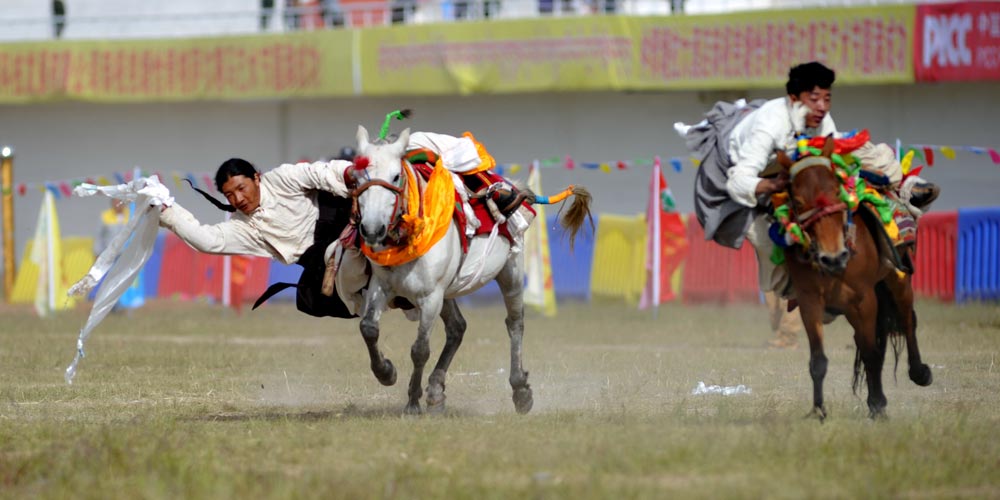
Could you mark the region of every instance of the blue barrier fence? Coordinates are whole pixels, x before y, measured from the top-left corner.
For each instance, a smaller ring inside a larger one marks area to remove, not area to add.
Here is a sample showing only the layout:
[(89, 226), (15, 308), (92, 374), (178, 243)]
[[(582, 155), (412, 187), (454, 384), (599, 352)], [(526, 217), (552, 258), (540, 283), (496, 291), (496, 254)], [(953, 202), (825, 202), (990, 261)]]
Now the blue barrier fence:
[[(269, 269), (269, 274), (268, 285), (279, 282), (297, 283), (303, 270), (301, 266), (294, 264), (288, 265), (275, 261), (271, 261)], [(296, 288), (288, 288), (273, 296), (270, 300), (281, 300), (294, 301), (296, 298)]]
[(163, 251), (166, 240), (167, 233), (161, 230), (156, 240), (153, 252), (143, 269), (143, 288), (146, 297), (157, 297), (161, 272), (162, 271)]
[(557, 300), (564, 300), (569, 299), (589, 301), (591, 296), (591, 274), (595, 244), (596, 216), (593, 229), (588, 222), (578, 234), (573, 249), (570, 248), (569, 236), (553, 215), (548, 218), (550, 256), (555, 293)]
[[(549, 229), (549, 237), (550, 257), (555, 294), (558, 301), (569, 299), (576, 300), (589, 300), (591, 269), (594, 251), (594, 231), (588, 224), (578, 233), (575, 248), (571, 252), (568, 236), (559, 224), (555, 215), (548, 217), (546, 222)], [(501, 300), (499, 287), (495, 282), (491, 282), (469, 296), (466, 300), (476, 302), (497, 301)], [(597, 223), (595, 218), (595, 229)]]
[(958, 231), (955, 290), (955, 301), (960, 303), (972, 300), (1000, 300), (1000, 207), (962, 209), (958, 210)]

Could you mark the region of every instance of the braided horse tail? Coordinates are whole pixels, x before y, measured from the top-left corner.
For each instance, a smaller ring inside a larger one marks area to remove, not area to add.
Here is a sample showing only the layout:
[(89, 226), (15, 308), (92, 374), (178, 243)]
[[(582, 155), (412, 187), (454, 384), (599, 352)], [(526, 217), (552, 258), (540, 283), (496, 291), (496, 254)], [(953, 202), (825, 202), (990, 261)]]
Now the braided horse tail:
[(527, 201), (533, 204), (555, 204), (563, 201), (572, 196), (573, 200), (560, 221), (561, 226), (568, 231), (571, 249), (573, 248), (576, 236), (585, 223), (589, 221), (592, 230), (594, 226), (590, 208), (592, 201), (592, 196), (587, 189), (581, 186), (571, 185), (557, 194), (547, 197), (536, 194), (525, 188), (521, 189), (528, 194)]

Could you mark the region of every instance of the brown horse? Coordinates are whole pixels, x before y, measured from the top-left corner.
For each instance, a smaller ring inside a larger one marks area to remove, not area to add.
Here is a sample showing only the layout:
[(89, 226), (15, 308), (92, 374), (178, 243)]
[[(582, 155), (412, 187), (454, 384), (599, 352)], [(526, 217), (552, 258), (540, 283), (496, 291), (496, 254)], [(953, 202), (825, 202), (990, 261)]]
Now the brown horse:
[(844, 315), (855, 330), (854, 338), (856, 347), (853, 388), (856, 394), (860, 383), (862, 362), (868, 389), (867, 403), (872, 418), (883, 416), (887, 402), (883, 391), (881, 375), (889, 338), (898, 360), (899, 349), (896, 341), (901, 335), (906, 341), (910, 379), (919, 386), (928, 386), (932, 380), (931, 370), (921, 359), (916, 337), (916, 317), (913, 307), (913, 293), (910, 274), (899, 272), (891, 259), (892, 247), (881, 234), (877, 217), (863, 203), (852, 213), (839, 197), (840, 182), (830, 160), (834, 147), (833, 138), (828, 138), (821, 156), (806, 157), (794, 163), (783, 153), (778, 154), (779, 162), (790, 175), (789, 192), (792, 212), (809, 240), (808, 249), (796, 245), (786, 251), (788, 268), (810, 344), (809, 370), (813, 383), (813, 414), (822, 421), (826, 417), (822, 389), (828, 362), (823, 345), (824, 317)]

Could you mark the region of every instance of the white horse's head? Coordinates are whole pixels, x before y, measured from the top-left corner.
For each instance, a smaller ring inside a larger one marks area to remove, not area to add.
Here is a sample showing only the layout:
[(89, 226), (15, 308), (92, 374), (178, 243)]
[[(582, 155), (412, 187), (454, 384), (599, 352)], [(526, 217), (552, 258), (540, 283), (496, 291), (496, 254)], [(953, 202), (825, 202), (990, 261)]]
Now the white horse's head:
[(402, 163), (410, 135), (409, 129), (404, 130), (393, 143), (380, 139), (370, 142), (368, 132), (363, 126), (359, 126), (357, 134), (359, 156), (367, 158), (368, 164), (365, 171), (357, 173), (357, 206), (360, 213), (359, 232), (366, 244), (373, 249), (378, 249), (384, 246), (391, 230), (395, 226), (406, 208), (406, 174), (403, 170)]

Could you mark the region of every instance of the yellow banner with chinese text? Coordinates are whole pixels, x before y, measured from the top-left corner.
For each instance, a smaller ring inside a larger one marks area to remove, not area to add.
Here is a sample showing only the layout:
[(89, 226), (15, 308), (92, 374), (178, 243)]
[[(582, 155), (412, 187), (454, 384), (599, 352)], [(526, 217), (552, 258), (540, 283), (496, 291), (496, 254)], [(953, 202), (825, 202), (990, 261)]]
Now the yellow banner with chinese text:
[(743, 89), (782, 86), (791, 65), (817, 59), (836, 69), (839, 84), (874, 84), (913, 83), (916, 8), (913, 4), (878, 7), (771, 10), (721, 15), (660, 16), (605, 16), (531, 19), (416, 25), (218, 38), (128, 41), (67, 41), (0, 44), (0, 103), (22, 103), (66, 99), (101, 102), (135, 102), (270, 99), (364, 95), (451, 95), (541, 92)]
[(603, 16), (378, 28), (360, 32), (361, 93), (368, 95), (461, 94), (608, 90), (675, 90), (738, 89), (779, 86), (785, 82), (789, 66), (817, 59), (835, 68), (840, 83), (913, 83), (914, 5), (862, 8), (832, 8), (785, 11), (772, 10), (726, 15), (650, 17)]
[(198, 39), (13, 43), (0, 45), (0, 102), (19, 103), (66, 99), (101, 102), (125, 102), (226, 100), (353, 95), (354, 88), (349, 69), (351, 65), (351, 33), (344, 31), (325, 31), (307, 33)]

